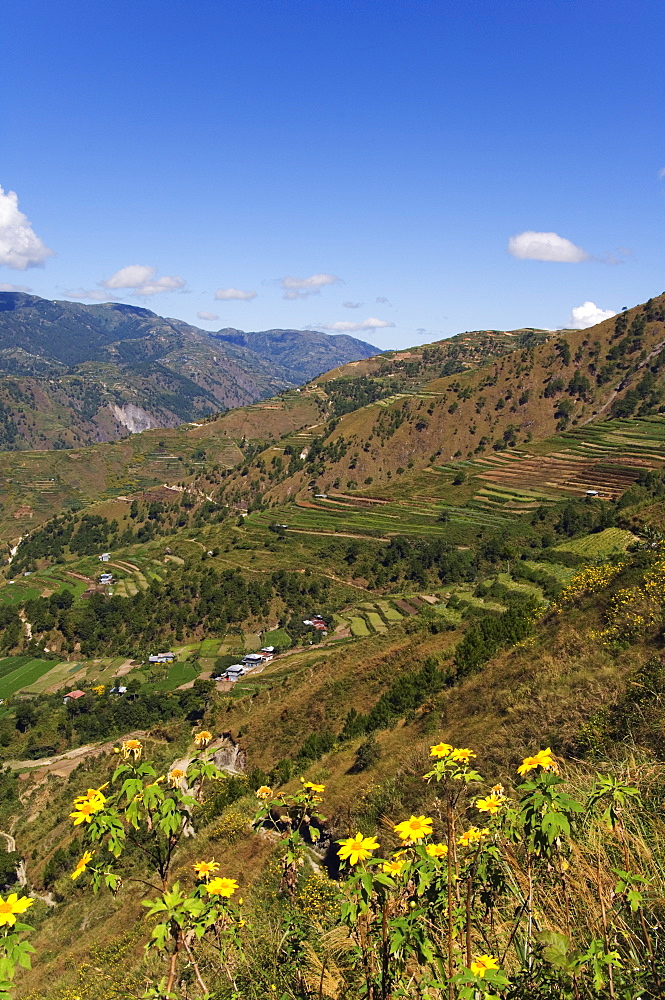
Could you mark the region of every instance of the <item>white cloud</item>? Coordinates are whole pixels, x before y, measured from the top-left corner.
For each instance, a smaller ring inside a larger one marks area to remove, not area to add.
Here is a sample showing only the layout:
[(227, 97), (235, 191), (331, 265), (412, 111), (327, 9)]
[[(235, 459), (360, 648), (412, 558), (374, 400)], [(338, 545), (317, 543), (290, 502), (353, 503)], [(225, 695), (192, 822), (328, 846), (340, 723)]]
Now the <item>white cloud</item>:
[(659, 170), (658, 176), (661, 180), (665, 178), (665, 167), (664, 167)]
[(356, 309), (362, 306), (364, 304), (360, 302), (345, 301), (342, 304), (343, 307), (350, 309)]
[(532, 259), (541, 261), (575, 263), (586, 260), (590, 257), (582, 248), (578, 247), (567, 239), (553, 232), (544, 232), (526, 231), (510, 238), (508, 245), (509, 252), (515, 257), (522, 259)]
[(215, 299), (222, 301), (238, 300), (241, 301), (250, 301), (257, 297), (257, 291), (244, 291), (231, 287), (224, 289), (217, 289), (215, 293)]
[(116, 301), (116, 297), (98, 289), (92, 290), (79, 289), (77, 290), (67, 290), (63, 293), (66, 298), (78, 300), (88, 299), (99, 302)]
[(338, 277), (330, 274), (321, 273), (312, 275), (308, 278), (298, 278), (291, 276), (287, 276), (281, 280), (281, 285), (284, 290), (284, 299), (299, 299), (320, 294), (320, 288), (338, 283), (342, 280)]
[(197, 312), (197, 317), (202, 320), (207, 321), (214, 321), (219, 319), (219, 315), (214, 313), (203, 311)]
[(123, 268), (114, 273), (111, 277), (98, 283), (104, 288), (113, 290), (120, 289), (128, 289), (133, 296), (147, 297), (164, 292), (185, 290), (186, 284), (185, 280), (178, 275), (165, 276), (157, 276), (157, 268), (145, 265), (131, 265)]
[(32, 292), (32, 288), (27, 286), (10, 284), (8, 283), (0, 283), (0, 292), (17, 292), (28, 293)]
[(363, 331), (394, 327), (394, 323), (383, 320), (374, 317), (370, 317), (361, 322), (345, 321), (340, 321), (330, 324), (318, 324), (319, 328), (336, 333), (342, 333)]
[(599, 323), (616, 315), (615, 311), (611, 310), (604, 310), (591, 301), (586, 301), (581, 305), (572, 309), (570, 318), (567, 327), (574, 329), (585, 329)]
[(376, 297), (376, 303), (383, 304), (389, 304), (389, 301), (387, 297), (383, 296), (378, 296), (380, 297)]
[(46, 259), (53, 255), (53, 251), (47, 247), (35, 233), (28, 218), (19, 210), (17, 193), (10, 191), (5, 192), (0, 186), (0, 264), (15, 270), (25, 270), (31, 267), (42, 267)]

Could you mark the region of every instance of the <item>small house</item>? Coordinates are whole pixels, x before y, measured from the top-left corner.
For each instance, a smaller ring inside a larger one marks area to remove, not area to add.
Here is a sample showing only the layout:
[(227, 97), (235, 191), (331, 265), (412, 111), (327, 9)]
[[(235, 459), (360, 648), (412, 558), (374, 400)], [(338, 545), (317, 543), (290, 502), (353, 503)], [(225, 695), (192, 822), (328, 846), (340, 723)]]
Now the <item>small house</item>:
[(113, 581), (113, 573), (105, 572), (100, 575), (99, 580), (100, 585), (110, 585)]
[(79, 689), (76, 689), (69, 692), (65, 695), (63, 701), (66, 705), (70, 700), (74, 701), (80, 699), (81, 697), (85, 697), (85, 692)]
[(172, 663), (175, 659), (175, 653), (171, 652), (161, 652), (163, 653), (151, 654), (149, 655), (148, 660), (149, 663)]
[(260, 653), (251, 653), (242, 658), (242, 664), (249, 668), (256, 667), (262, 665), (265, 661), (264, 655)]
[(247, 668), (241, 664), (235, 664), (228, 667), (224, 675), (226, 679), (234, 683), (247, 673)]
[(109, 693), (114, 694), (122, 695), (127, 693), (127, 687), (122, 685), (121, 686), (113, 687)]
[(110, 561), (110, 553), (106, 552), (104, 553), (103, 553), (98, 557), (99, 561), (103, 562), (105, 563)]

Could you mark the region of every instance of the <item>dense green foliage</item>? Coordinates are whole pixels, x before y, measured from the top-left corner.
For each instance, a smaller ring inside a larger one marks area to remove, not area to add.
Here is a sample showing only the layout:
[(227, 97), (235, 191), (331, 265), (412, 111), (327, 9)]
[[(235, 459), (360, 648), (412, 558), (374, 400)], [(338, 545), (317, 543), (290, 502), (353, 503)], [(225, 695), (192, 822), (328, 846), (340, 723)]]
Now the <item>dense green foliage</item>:
[(238, 570), (217, 570), (204, 564), (194, 563), (178, 569), (164, 582), (153, 581), (148, 589), (128, 598), (94, 594), (85, 602), (61, 610), (56, 620), (53, 614), (51, 598), (37, 598), (30, 603), (34, 614), (53, 615), (53, 622), (71, 646), (80, 642), (82, 652), (89, 655), (104, 652), (134, 654), (138, 650), (147, 651), (151, 644), (168, 645), (171, 640), (182, 641), (184, 634), (225, 633), (228, 625), (256, 618), (265, 619), (272, 609), (279, 607), (283, 614), (308, 611), (312, 602), (324, 601), (330, 582), (312, 575), (277, 571), (261, 580), (248, 579)]

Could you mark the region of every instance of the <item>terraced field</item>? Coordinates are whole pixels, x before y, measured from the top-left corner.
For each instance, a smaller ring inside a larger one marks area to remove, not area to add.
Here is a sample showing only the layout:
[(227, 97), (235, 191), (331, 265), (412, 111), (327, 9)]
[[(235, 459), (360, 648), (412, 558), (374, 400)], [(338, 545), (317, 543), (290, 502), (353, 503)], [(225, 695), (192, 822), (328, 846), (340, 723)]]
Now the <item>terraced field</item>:
[[(616, 420), (574, 429), (533, 446), (486, 455), (471, 460), (426, 468), (425, 472), (382, 484), (378, 496), (338, 490), (319, 498), (303, 492), (280, 513), (293, 531), (383, 539), (399, 533), (427, 536), (443, 533), (437, 517), (444, 506), (448, 516), (444, 536), (454, 544), (464, 544), (470, 533), (482, 527), (499, 528), (510, 526), (543, 503), (554, 502), (566, 496), (584, 496), (587, 490), (594, 490), (604, 499), (615, 499), (631, 486), (644, 469), (660, 467), (665, 461), (665, 418), (657, 416), (633, 420)], [(251, 514), (252, 522), (267, 525), (276, 519), (274, 514)], [(461, 470), (465, 474), (464, 486), (454, 487)]]
[(17, 657), (8, 657), (0, 661), (0, 698), (6, 699), (16, 692), (32, 684), (53, 668), (54, 662), (50, 660), (45, 660), (28, 656), (21, 656)]
[(570, 430), (524, 450), (477, 460), (485, 469), (477, 474), (484, 480), (503, 487), (518, 486), (520, 495), (530, 491), (553, 498), (563, 494), (574, 496), (583, 495), (586, 490), (596, 490), (602, 498), (614, 499), (627, 489), (644, 469), (661, 467), (665, 459), (665, 418), (655, 416), (628, 420), (615, 420)]
[(602, 559), (612, 555), (623, 553), (630, 544), (638, 540), (632, 532), (615, 527), (611, 527), (601, 532), (563, 543), (557, 546), (557, 550), (571, 552), (589, 559)]

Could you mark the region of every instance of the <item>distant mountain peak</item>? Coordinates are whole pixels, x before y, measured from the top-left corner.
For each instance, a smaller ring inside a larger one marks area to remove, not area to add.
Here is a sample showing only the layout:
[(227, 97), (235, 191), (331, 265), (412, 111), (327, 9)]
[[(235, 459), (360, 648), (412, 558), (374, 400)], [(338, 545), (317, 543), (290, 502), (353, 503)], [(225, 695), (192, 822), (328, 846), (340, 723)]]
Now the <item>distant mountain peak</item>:
[(117, 302), (89, 304), (45, 299), (28, 293), (0, 291), (0, 448), (62, 448), (125, 435), (128, 424), (117, 416), (128, 407), (139, 407), (154, 426), (168, 427), (264, 399), (284, 389), (296, 387), (333, 368), (377, 354), (377, 348), (353, 338), (333, 336), (313, 331), (277, 330), (249, 333), (229, 328), (213, 334), (178, 319), (163, 317), (142, 306)]

